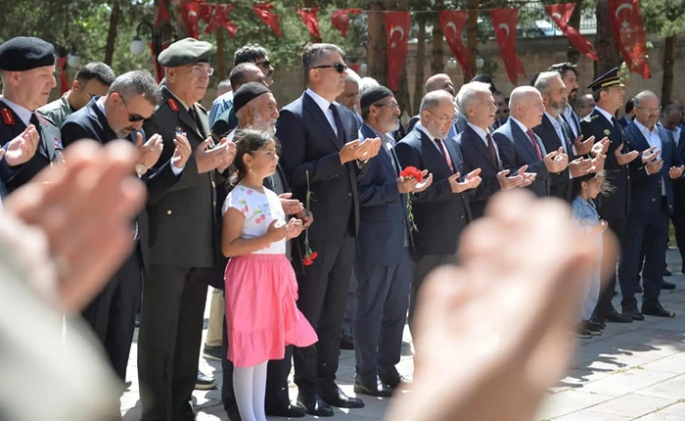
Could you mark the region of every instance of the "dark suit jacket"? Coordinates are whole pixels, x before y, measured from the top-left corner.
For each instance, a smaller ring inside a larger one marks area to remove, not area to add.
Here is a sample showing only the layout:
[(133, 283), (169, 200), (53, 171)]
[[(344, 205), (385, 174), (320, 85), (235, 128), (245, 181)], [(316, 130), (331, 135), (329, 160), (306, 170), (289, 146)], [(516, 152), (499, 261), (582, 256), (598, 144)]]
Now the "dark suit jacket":
[[(542, 123), (532, 129), (539, 137), (542, 141), (546, 151), (550, 152), (558, 150), (562, 146), (562, 140), (559, 136), (547, 114), (543, 114)], [(570, 171), (568, 168), (558, 174), (551, 174), (550, 196), (559, 198), (569, 203), (573, 200), (572, 194), (573, 182), (570, 176)], [(569, 161), (574, 159), (572, 147), (573, 144), (571, 139), (563, 139), (569, 147), (567, 150), (569, 157)]]
[[(403, 140), (396, 145), (395, 150), (402, 168), (413, 166), (420, 170), (426, 170), (433, 175), (433, 184), (423, 192), (412, 195), (413, 214), (418, 231), (414, 233), (415, 254), (420, 257), (427, 255), (453, 255), (457, 249), (457, 244), (461, 233), (471, 219), (471, 213), (469, 203), (469, 193), (454, 194), (448, 180), (452, 173), (444, 157), (436, 146), (435, 142), (416, 126)], [(459, 146), (456, 142), (448, 140), (444, 142), (453, 164), (455, 171), (464, 174), (463, 167), (463, 161)]]
[[(359, 200), (357, 181), (364, 176), (366, 166), (359, 166), (357, 162), (349, 162), (343, 165), (340, 161), (339, 153), (343, 145), (336, 135), (321, 109), (309, 95), (304, 93), (301, 97), (284, 107), (276, 124), (278, 138), (282, 145), (280, 161), (292, 189), (294, 197), (306, 204), (307, 182), (313, 195), (311, 210), (316, 218), (309, 230), (309, 239), (315, 241), (335, 241), (342, 240), (346, 234), (356, 236), (359, 225)], [(336, 104), (337, 111), (342, 123), (344, 143), (358, 139), (358, 124), (353, 113), (344, 107)]]
[[(61, 152), (61, 138), (59, 128), (47, 118), (37, 113), (40, 124), (37, 128), (40, 135), (40, 142), (34, 156), (27, 162), (16, 167), (9, 167), (4, 159), (0, 161), (0, 175), (8, 194), (25, 184), (58, 157)], [(24, 131), (27, 127), (8, 105), (0, 99), (0, 146), (4, 146)]]
[[(400, 194), (397, 185), (397, 181), (401, 168), (393, 150), (388, 150), (384, 143), (377, 157), (371, 160), (368, 165), (368, 172), (364, 178), (359, 181), (360, 215), (360, 228), (356, 244), (356, 264), (364, 264), (389, 266), (399, 264), (404, 255), (403, 250), (405, 246), (405, 234), (411, 242), (406, 205), (406, 194)], [(377, 136), (370, 127), (364, 124), (361, 129), (362, 138), (373, 138)], [(393, 166), (393, 160), (397, 168)]]
[[(685, 216), (685, 179), (679, 179), (677, 180), (673, 180), (674, 196), (674, 212)], [(677, 155), (681, 162), (685, 163), (685, 130), (681, 130), (680, 137), (677, 144), (676, 151)]]
[(628, 119), (625, 115), (618, 119), (619, 124), (625, 129), (632, 123), (632, 120)]
[[(69, 115), (63, 124), (61, 130), (63, 143), (65, 148), (77, 141), (83, 139), (93, 139), (103, 144), (119, 138), (110, 127), (105, 116), (98, 107), (96, 102), (100, 97), (94, 97), (85, 107)], [(144, 209), (137, 217), (142, 262), (145, 270), (149, 269), (149, 223), (147, 214)], [(173, 184), (178, 179), (171, 170), (169, 161), (161, 166), (159, 171), (147, 173), (141, 180), (147, 182), (158, 177), (166, 178), (167, 183)], [(135, 144), (137, 132), (132, 132), (125, 139)], [(144, 143), (146, 139), (145, 132), (141, 129)]]
[[(609, 195), (598, 195), (598, 211), (603, 218), (624, 218), (628, 216), (631, 198), (631, 190), (630, 175), (627, 166), (620, 166), (614, 154), (617, 148), (625, 142), (623, 127), (619, 125), (614, 126), (596, 109), (581, 121), (581, 128), (584, 138), (594, 136), (597, 141), (607, 137), (611, 140), (605, 163), (606, 181), (614, 187), (614, 191)], [(630, 146), (625, 144), (622, 153), (629, 152)]]
[[(212, 268), (219, 262), (221, 252), (216, 207), (221, 205), (216, 202), (216, 186), (226, 180), (216, 171), (198, 174), (194, 152), (176, 181), (172, 184), (169, 180), (159, 179), (152, 184), (148, 183), (148, 187), (151, 191), (147, 205), (147, 209), (150, 220), (150, 251), (152, 264), (175, 266), (185, 268)], [(197, 104), (193, 105), (198, 118), (198, 125), (167, 87), (163, 87), (163, 99), (150, 119), (145, 122), (144, 128), (147, 133), (163, 135), (164, 149), (154, 171), (159, 171), (171, 158), (175, 148), (173, 142), (177, 130), (185, 132), (193, 150), (208, 137), (210, 132), (206, 110)]]
[[(498, 156), (497, 160), (493, 160), (491, 155), (486, 145), (482, 139), (468, 124), (465, 129), (457, 139), (464, 160), (463, 169), (464, 175), (480, 167), (481, 171), (480, 176), (482, 180), (481, 184), (476, 188), (473, 194), (470, 198), (470, 205), (473, 217), (475, 219), (482, 217), (487, 204), (491, 197), (501, 190), (497, 177), (497, 173), (502, 170), (502, 163)], [(498, 151), (497, 144), (493, 141), (497, 153)]]
[[(512, 175), (516, 173), (521, 166), (528, 165), (526, 172), (531, 172), (537, 174), (535, 182), (529, 188), (536, 196), (541, 197), (549, 196), (551, 180), (550, 179), (550, 174), (545, 165), (544, 161), (538, 159), (536, 150), (527, 134), (521, 128), (521, 127), (510, 118), (506, 123), (493, 133), (493, 139), (497, 142), (503, 167), (510, 170)], [(535, 135), (543, 157), (547, 153), (540, 138)]]
[[(662, 182), (666, 194), (669, 213), (673, 214), (674, 204), (674, 196), (673, 183), (668, 173), (670, 167), (682, 165), (672, 138), (665, 129), (659, 127), (658, 131), (662, 143), (661, 154), (663, 165), (661, 172), (657, 174), (648, 175), (640, 156), (629, 165), (631, 177), (631, 189), (632, 197), (630, 215), (650, 216), (656, 214), (661, 207), (662, 197)], [(637, 150), (641, 153), (650, 148), (647, 140), (635, 124), (631, 123), (625, 128), (626, 140), (632, 150)]]

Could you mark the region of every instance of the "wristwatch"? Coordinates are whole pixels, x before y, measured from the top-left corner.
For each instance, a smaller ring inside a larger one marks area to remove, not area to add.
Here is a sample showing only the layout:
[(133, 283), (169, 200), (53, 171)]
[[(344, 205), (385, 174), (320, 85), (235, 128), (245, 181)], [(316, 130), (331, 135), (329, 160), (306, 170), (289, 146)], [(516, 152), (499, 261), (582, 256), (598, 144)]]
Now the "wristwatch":
[(139, 163), (135, 165), (135, 170), (139, 176), (143, 176), (148, 170), (148, 168), (143, 164)]

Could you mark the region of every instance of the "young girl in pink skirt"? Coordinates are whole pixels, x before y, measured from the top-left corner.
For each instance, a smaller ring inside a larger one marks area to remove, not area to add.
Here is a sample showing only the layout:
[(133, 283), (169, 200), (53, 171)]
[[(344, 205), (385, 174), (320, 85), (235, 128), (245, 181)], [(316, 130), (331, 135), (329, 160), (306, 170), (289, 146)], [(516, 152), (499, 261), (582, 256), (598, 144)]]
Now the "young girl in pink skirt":
[(237, 132), (234, 140), (237, 147), (234, 163), (238, 175), (231, 181), (234, 186), (222, 207), (223, 219), (222, 248), (224, 255), (231, 258), (225, 270), (225, 296), (228, 342), (228, 357), (234, 364), (233, 384), (238, 408), (243, 421), (266, 421), (264, 406), (268, 360), (284, 359), (286, 345), (302, 347), (310, 346), (317, 341), (316, 333), (296, 306), (297, 285), (294, 271), (286, 256), (286, 241), (299, 235), (303, 230), (302, 221), (292, 218), (288, 222), (278, 196), (272, 191), (263, 187), (263, 180), (275, 173), (278, 161), (276, 142), (268, 133), (249, 130)]

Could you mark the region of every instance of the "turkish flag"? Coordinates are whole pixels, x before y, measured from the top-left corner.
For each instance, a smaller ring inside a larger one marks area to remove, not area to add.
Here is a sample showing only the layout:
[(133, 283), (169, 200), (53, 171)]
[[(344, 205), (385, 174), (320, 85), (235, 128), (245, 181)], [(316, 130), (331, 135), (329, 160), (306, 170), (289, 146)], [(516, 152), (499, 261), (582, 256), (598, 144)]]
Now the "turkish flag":
[(332, 14), (331, 18), (331, 22), (334, 28), (338, 29), (341, 32), (343, 37), (346, 37), (349, 28), (350, 20), (350, 14), (359, 14), (363, 11), (357, 8), (351, 8), (349, 9), (343, 9), (337, 10)]
[(201, 12), (201, 5), (194, 1), (184, 1), (181, 5), (181, 17), (185, 26), (187, 32), (190, 37), (197, 39), (199, 35), (199, 29), (198, 24)]
[(271, 4), (257, 4), (259, 5), (254, 5), (252, 9), (257, 16), (276, 33), (277, 36), (281, 37), (282, 35), (281, 31), (278, 25), (278, 16), (272, 11), (273, 5)]
[(214, 4), (201, 3), (200, 14), (200, 18), (205, 21), (205, 23), (209, 24), (209, 23), (212, 19), (215, 6)]
[(499, 46), (504, 63), (509, 79), (514, 85), (518, 85), (518, 74), (525, 76), (525, 70), (516, 53), (517, 26), (519, 11), (518, 9), (494, 9), (490, 11), (490, 15), (494, 28), (497, 42)]
[(227, 17), (233, 9), (233, 4), (216, 4), (214, 8), (214, 13), (209, 22), (205, 32), (210, 33), (221, 27), (225, 28), (229, 34), (230, 38), (233, 39), (238, 29), (237, 25)]
[(169, 22), (170, 20), (170, 16), (167, 5), (166, 6), (167, 0), (159, 0), (159, 6), (158, 4), (157, 14), (155, 22), (155, 27), (159, 27), (162, 22)]
[(473, 77), (468, 61), (468, 52), (462, 41), (462, 33), (466, 24), (467, 16), (467, 11), (463, 10), (441, 10), (439, 13), (439, 19), (442, 30), (451, 51), (460, 65), (463, 71), (469, 78)]
[(648, 79), (652, 77), (648, 66), (647, 57), (647, 48), (646, 44), (643, 20), (641, 16), (638, 0), (609, 0), (610, 20), (615, 38), (624, 60), (627, 65), (630, 72), (640, 74), (643, 78)]
[(546, 6), (546, 10), (556, 24), (575, 47), (578, 51), (594, 60), (599, 61), (596, 50), (592, 43), (579, 33), (577, 29), (569, 25), (569, 21), (576, 6), (576, 3), (560, 3)]
[(391, 90), (396, 91), (399, 89), (399, 83), (408, 51), (408, 44), (411, 26), (411, 14), (407, 11), (385, 12), (386, 39), (387, 43), (387, 85)]
[(297, 10), (300, 17), (303, 22), (308, 29), (310, 34), (318, 38), (321, 38), (320, 34), (317, 14), (318, 12), (318, 8), (298, 8)]

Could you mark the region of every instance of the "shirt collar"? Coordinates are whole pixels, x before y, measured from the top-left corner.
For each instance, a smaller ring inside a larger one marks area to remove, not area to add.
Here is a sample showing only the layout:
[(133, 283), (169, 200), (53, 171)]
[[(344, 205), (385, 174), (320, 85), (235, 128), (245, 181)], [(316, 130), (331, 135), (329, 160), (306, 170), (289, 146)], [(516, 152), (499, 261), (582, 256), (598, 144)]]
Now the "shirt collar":
[(33, 113), (33, 112), (24, 107), (13, 102), (9, 100), (5, 97), (1, 97), (2, 101), (7, 104), (10, 109), (17, 115), (24, 124), (24, 125), (28, 127), (30, 123), (30, 119)]
[(418, 129), (422, 132), (430, 139), (434, 141), (436, 138), (431, 134), (429, 132), (421, 123), (422, 122), (417, 122), (415, 126)]
[(650, 135), (657, 134), (658, 134), (658, 129), (656, 125), (654, 127), (652, 131), (650, 131), (647, 127), (643, 125), (636, 119), (634, 119), (633, 122), (640, 131), (644, 134)]
[(330, 107), (332, 103), (315, 92), (310, 88), (307, 88), (306, 92), (315, 102), (321, 109), (325, 113)]
[(167, 90), (174, 98), (176, 100), (183, 106), (186, 111), (188, 111), (190, 107), (177, 96), (167, 87), (166, 88)]
[(482, 140), (487, 140), (487, 138), (488, 132), (480, 127), (477, 126), (469, 122), (467, 122), (467, 125), (471, 127), (479, 136)]
[(102, 113), (106, 118), (107, 116), (107, 114), (104, 106), (105, 98), (106, 97), (97, 97), (96, 99), (95, 97), (96, 104), (98, 108)]
[(529, 129), (521, 122), (512, 116), (510, 116), (509, 119), (517, 124), (521, 129), (524, 133), (527, 133)]
[(596, 110), (604, 116), (609, 122), (613, 124), (613, 121), (614, 117), (612, 114), (598, 106), (595, 106), (595, 110)]
[(561, 128), (561, 124), (560, 124), (558, 119), (559, 117), (556, 118), (554, 117), (546, 111), (544, 111), (544, 113), (549, 119), (552, 123), (556, 130)]

